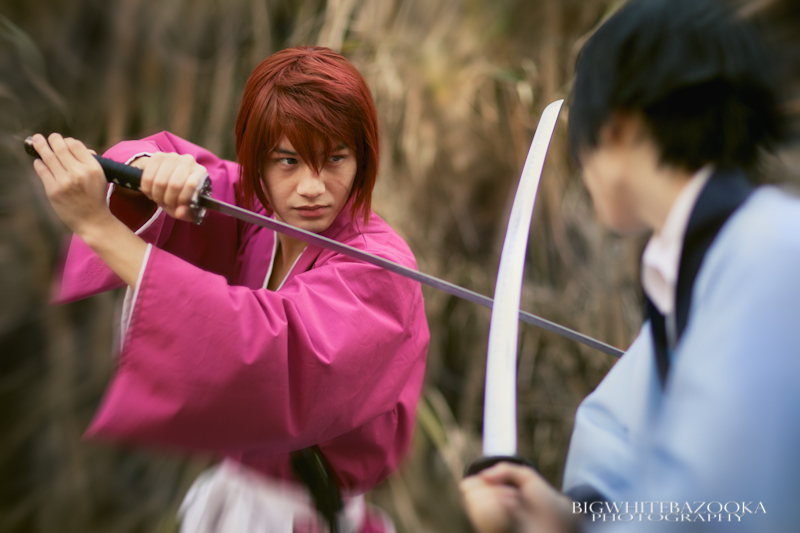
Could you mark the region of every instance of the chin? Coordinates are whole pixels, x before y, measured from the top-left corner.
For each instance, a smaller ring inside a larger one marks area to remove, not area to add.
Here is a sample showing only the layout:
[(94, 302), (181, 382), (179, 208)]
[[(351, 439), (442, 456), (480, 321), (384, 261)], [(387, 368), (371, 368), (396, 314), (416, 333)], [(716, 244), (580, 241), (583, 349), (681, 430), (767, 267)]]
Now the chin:
[(333, 220), (312, 220), (303, 219), (296, 221), (293, 225), (299, 228), (315, 233), (321, 233), (327, 229), (331, 224)]
[(637, 236), (645, 233), (651, 229), (650, 227), (641, 220), (629, 209), (625, 205), (618, 203), (609, 205), (609, 203), (602, 203), (599, 205), (595, 203), (596, 212), (599, 221), (605, 228), (618, 235), (623, 236)]
[(646, 233), (652, 229), (638, 221), (618, 220), (613, 220), (606, 222), (604, 220), (604, 225), (611, 231), (619, 236), (628, 237), (635, 237)]

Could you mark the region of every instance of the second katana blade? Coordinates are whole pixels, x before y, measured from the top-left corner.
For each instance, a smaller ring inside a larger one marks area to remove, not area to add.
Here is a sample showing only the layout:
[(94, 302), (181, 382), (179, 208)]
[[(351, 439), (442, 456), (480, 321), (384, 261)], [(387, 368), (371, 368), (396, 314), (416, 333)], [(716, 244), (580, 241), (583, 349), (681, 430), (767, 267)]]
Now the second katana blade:
[(532, 213), (546, 155), (563, 101), (559, 100), (546, 107), (541, 117), (525, 162), (510, 216), (501, 256), (495, 290), (494, 305), (490, 323), (484, 404), (483, 453), (484, 457), (515, 456), (517, 451), (516, 412), (516, 378), (518, 323), (524, 265)]

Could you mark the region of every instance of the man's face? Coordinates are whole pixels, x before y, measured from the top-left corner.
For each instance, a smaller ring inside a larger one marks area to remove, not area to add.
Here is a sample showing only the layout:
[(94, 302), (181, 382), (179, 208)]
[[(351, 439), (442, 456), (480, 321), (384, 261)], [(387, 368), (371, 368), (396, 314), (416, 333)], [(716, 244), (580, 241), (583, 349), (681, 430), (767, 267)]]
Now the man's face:
[(628, 116), (619, 116), (600, 130), (598, 146), (584, 149), (581, 158), (584, 182), (590, 193), (600, 221), (607, 227), (616, 233), (623, 235), (631, 235), (640, 233), (648, 229), (647, 216), (643, 216), (642, 192), (658, 161), (658, 156), (655, 146), (650, 139), (642, 134), (642, 126), (639, 118)]
[(321, 233), (329, 227), (347, 203), (356, 173), (357, 166), (356, 157), (351, 149), (342, 145), (335, 150), (318, 173), (307, 162), (303, 161), (292, 145), (286, 138), (282, 137), (276, 149), (271, 153), (262, 170), (262, 175), (268, 197), (277, 219), (303, 229), (317, 233)]
[(635, 215), (635, 208), (627, 184), (628, 169), (625, 168), (625, 157), (611, 149), (603, 147), (593, 149), (582, 157), (583, 180), (592, 198), (595, 209), (602, 224), (616, 233), (623, 235), (635, 234), (645, 229)]

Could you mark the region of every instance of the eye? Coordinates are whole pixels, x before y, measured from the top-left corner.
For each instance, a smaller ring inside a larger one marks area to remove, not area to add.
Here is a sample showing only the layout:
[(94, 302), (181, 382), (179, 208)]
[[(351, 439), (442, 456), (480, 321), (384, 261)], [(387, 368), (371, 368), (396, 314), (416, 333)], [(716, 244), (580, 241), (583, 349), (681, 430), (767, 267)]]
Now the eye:
[(347, 154), (343, 153), (341, 154), (334, 154), (330, 157), (329, 162), (332, 163), (338, 163), (342, 161), (347, 158)]
[(285, 157), (281, 158), (274, 158), (273, 161), (279, 164), (283, 165), (292, 166), (298, 164), (298, 160), (295, 158), (288, 157)]

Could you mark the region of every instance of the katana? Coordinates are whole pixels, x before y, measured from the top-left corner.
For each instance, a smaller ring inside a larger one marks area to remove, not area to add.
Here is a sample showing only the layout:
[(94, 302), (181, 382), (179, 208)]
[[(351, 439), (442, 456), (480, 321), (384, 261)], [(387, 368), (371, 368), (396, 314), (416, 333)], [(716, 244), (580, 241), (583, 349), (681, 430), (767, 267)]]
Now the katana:
[(517, 456), (516, 399), (518, 321), (513, 319), (519, 314), (525, 257), (527, 248), (531, 218), (548, 148), (555, 128), (563, 100), (559, 100), (547, 106), (542, 114), (527, 156), (513, 203), (501, 255), (494, 295), (494, 307), (491, 315), (487, 356), (483, 422), (483, 457), (470, 465), (466, 475), (471, 475), (500, 461), (508, 461), (527, 464), (526, 460)]
[[(195, 223), (201, 223), (206, 210), (216, 211), (246, 222), (251, 223), (358, 260), (366, 262), (419, 282), (451, 295), (474, 303), (492, 309), (494, 301), (489, 297), (441, 279), (331, 239), (219, 200), (211, 196), (210, 180), (206, 177), (200, 184), (191, 201), (190, 205), (195, 216)], [(517, 314), (519, 320), (619, 358), (623, 352), (617, 348), (561, 325), (521, 310)], [(142, 170), (110, 159), (95, 155), (103, 170), (108, 181), (120, 186), (139, 191)], [(29, 136), (25, 141), (25, 151), (34, 157), (39, 157), (32, 145), (32, 140)]]

